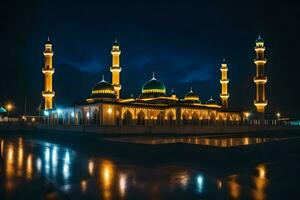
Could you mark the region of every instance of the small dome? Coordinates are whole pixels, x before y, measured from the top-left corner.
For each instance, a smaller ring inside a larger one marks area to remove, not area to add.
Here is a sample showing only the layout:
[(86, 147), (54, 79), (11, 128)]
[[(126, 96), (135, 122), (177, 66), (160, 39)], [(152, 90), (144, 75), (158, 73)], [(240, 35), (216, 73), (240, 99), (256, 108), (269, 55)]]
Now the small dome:
[(218, 105), (216, 101), (212, 99), (214, 98), (211, 97), (206, 103), (208, 105)]
[(157, 97), (161, 96), (165, 96), (166, 92), (166, 88), (163, 83), (162, 83), (154, 77), (154, 73), (153, 76), (153, 78), (148, 81), (143, 85), (142, 90), (142, 96)]
[(47, 42), (46, 40), (45, 44), (52, 44), (49, 38), (49, 37), (48, 35)]
[(259, 36), (257, 40), (256, 41), (257, 45), (258, 43), (263, 44), (264, 42), (264, 40)]
[(120, 45), (117, 40), (116, 38), (113, 44), (113, 46), (120, 46)]
[(6, 113), (7, 112), (6, 109), (1, 106), (0, 109), (0, 113)]
[(199, 96), (195, 93), (193, 92), (192, 87), (191, 87), (190, 91), (186, 94), (184, 100), (187, 101), (191, 101), (197, 103), (201, 102), (200, 101), (200, 100)]
[(93, 87), (92, 92), (91, 98), (99, 98), (104, 97), (115, 98), (116, 96), (114, 88), (112, 85), (104, 80), (104, 76), (102, 80), (102, 81), (99, 82)]

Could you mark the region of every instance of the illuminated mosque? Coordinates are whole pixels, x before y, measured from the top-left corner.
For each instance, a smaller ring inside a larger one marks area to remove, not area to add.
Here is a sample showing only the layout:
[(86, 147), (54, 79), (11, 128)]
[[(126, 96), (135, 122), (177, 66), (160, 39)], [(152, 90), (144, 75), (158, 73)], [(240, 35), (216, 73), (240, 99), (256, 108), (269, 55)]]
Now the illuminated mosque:
[[(179, 98), (173, 90), (169, 95), (163, 82), (157, 79), (154, 73), (143, 85), (139, 97), (121, 98), (122, 87), (121, 82), (121, 74), (122, 68), (120, 64), (120, 57), (121, 53), (120, 44), (116, 41), (113, 43), (111, 52), (112, 58), (112, 64), (110, 68), (112, 76), (112, 83), (107, 82), (104, 78), (93, 86), (90, 96), (80, 103), (63, 109), (53, 109), (53, 104), (52, 100), (55, 95), (52, 85), (52, 79), (54, 72), (52, 61), (53, 54), (52, 45), (49, 39), (46, 43), (44, 52), (45, 64), (42, 70), (44, 77), (44, 91), (43, 91), (45, 114), (51, 122), (66, 125), (88, 125), (111, 126), (134, 125), (181, 125), (214, 124), (218, 123), (223, 124), (238, 124), (248, 117), (248, 113), (243, 111), (237, 112), (228, 110), (229, 93), (228, 88), (229, 79), (227, 75), (228, 69), (224, 58), (220, 68), (220, 77), (221, 91), (220, 93), (221, 105), (211, 98), (205, 102), (191, 88), (183, 98)], [(267, 102), (265, 95), (265, 85), (267, 78), (264, 74), (264, 66), (266, 62), (264, 55), (265, 48), (263, 39), (260, 36), (256, 41), (255, 49), (256, 55), (254, 62), (256, 66), (256, 74), (253, 81), (256, 85), (256, 97), (253, 104), (256, 106), (257, 113), (264, 113)]]

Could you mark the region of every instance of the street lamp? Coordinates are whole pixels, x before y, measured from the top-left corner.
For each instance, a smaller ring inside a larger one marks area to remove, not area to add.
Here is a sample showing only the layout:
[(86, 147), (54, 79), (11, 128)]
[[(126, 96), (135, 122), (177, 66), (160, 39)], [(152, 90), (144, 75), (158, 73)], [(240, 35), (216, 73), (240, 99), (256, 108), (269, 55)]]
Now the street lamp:
[(8, 103), (6, 106), (7, 113), (8, 119), (8, 123), (9, 121), (9, 114), (10, 112), (13, 108), (13, 104), (12, 103)]
[(278, 119), (280, 118), (281, 114), (278, 112), (277, 111), (276, 115)]

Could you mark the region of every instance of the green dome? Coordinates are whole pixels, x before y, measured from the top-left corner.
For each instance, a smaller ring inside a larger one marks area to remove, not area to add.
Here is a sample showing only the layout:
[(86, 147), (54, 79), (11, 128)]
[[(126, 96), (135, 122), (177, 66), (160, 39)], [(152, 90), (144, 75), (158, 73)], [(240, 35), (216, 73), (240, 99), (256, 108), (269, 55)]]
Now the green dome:
[(200, 99), (198, 95), (197, 94), (193, 92), (192, 87), (190, 90), (185, 96), (184, 100), (186, 101), (190, 101), (196, 103), (200, 103)]
[(163, 83), (162, 83), (154, 77), (148, 81), (143, 85), (142, 89), (142, 93), (160, 93), (165, 94), (166, 92), (166, 88)]
[(144, 98), (154, 97), (165, 96), (166, 94), (166, 89), (165, 85), (155, 78), (153, 74), (153, 78), (148, 81), (143, 85), (142, 89), (142, 93), (141, 97)]
[(0, 113), (6, 113), (7, 112), (6, 109), (1, 106), (0, 109)]
[(259, 35), (259, 37), (256, 41), (256, 43), (264, 43), (264, 41)]
[(208, 105), (218, 105), (216, 101), (212, 99), (214, 98), (211, 97), (206, 103)]
[(99, 82), (93, 87), (92, 92), (91, 98), (99, 98), (104, 97), (115, 98), (116, 96), (114, 88), (111, 84), (105, 81), (103, 77), (103, 80)]

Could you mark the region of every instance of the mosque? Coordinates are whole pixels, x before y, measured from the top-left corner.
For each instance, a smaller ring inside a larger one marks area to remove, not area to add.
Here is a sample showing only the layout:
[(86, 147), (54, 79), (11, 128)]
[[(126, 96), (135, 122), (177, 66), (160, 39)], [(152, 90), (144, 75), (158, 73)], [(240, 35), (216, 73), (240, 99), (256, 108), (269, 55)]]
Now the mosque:
[[(178, 97), (172, 89), (171, 94), (167, 94), (165, 85), (153, 75), (142, 87), (139, 97), (121, 98), (122, 87), (121, 82), (121, 74), (122, 68), (120, 64), (120, 59), (121, 51), (120, 44), (116, 41), (113, 43), (111, 52), (112, 58), (112, 64), (110, 68), (112, 76), (112, 83), (107, 82), (104, 78), (93, 86), (90, 96), (78, 104), (62, 109), (53, 109), (53, 98), (55, 95), (52, 84), (52, 79), (54, 72), (52, 61), (53, 54), (52, 45), (48, 38), (44, 49), (45, 64), (42, 70), (45, 81), (43, 95), (45, 102), (44, 106), (45, 114), (49, 123), (54, 123), (66, 125), (87, 125), (110, 126), (137, 125), (190, 125), (221, 124), (239, 124), (248, 117), (248, 113), (242, 111), (238, 112), (229, 110), (228, 107), (229, 94), (228, 87), (229, 80), (227, 76), (228, 69), (225, 58), (220, 68), (220, 93), (221, 105), (211, 98), (205, 102), (200, 99), (199, 95), (194, 92), (192, 87), (183, 98)], [(256, 74), (253, 81), (256, 85), (256, 97), (254, 101), (258, 113), (264, 113), (267, 102), (265, 98), (265, 84), (268, 80), (264, 74), (264, 67), (266, 60), (264, 57), (264, 41), (259, 37), (256, 41), (255, 52), (256, 50), (256, 57), (254, 61), (256, 65)]]

